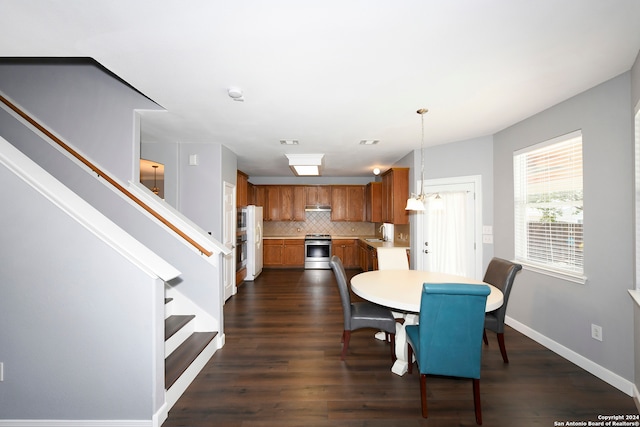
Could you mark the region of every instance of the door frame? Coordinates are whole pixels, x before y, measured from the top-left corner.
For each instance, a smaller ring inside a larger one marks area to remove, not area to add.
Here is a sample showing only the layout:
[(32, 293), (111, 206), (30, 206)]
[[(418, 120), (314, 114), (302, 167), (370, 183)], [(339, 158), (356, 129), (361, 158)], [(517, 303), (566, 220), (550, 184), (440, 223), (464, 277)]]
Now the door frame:
[[(423, 185), (423, 193), (425, 187), (429, 186), (452, 185), (466, 184), (473, 183), (475, 194), (474, 213), (474, 233), (473, 233), (475, 252), (475, 260), (474, 279), (482, 280), (483, 274), (482, 215), (482, 179), (481, 175), (472, 175), (470, 176), (465, 176), (431, 179), (416, 182), (416, 187), (419, 191), (421, 185)], [(417, 212), (415, 220), (415, 231), (412, 238), (416, 252), (415, 261), (417, 270), (424, 270), (424, 257), (421, 256), (424, 229), (423, 224), (423, 218), (424, 212)]]

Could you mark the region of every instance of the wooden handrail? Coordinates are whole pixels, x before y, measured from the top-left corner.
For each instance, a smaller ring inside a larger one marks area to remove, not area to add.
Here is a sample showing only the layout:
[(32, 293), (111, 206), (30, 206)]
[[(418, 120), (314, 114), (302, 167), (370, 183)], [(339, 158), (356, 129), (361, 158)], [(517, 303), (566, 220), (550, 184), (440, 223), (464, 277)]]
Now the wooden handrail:
[(48, 137), (58, 145), (113, 186), (153, 216), (196, 248), (203, 254), (209, 257), (214, 253), (208, 250), (195, 241), (153, 209), (129, 191), (92, 163), (37, 122), (15, 105), (0, 94), (0, 100), (17, 114)]

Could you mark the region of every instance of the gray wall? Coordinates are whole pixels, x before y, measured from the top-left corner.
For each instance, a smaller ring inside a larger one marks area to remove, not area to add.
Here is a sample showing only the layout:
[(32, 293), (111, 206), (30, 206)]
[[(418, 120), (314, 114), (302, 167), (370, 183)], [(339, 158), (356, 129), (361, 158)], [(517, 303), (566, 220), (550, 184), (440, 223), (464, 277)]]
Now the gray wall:
[[(633, 148), (630, 73), (626, 73), (497, 133), (494, 137), (494, 237), (496, 255), (511, 260), (514, 256), (513, 171), (512, 164), (514, 151), (578, 129), (582, 129), (584, 172), (584, 268), (588, 280), (586, 284), (576, 284), (527, 270), (521, 272), (512, 291), (507, 314), (518, 322), (629, 381), (634, 379), (633, 346), (633, 309), (627, 290), (633, 288), (634, 248), (633, 225)], [(603, 326), (603, 342), (591, 338), (591, 323)]]
[(110, 75), (97, 65), (88, 63), (47, 63), (37, 64), (0, 61), (0, 90), (13, 99), (18, 99), (20, 104), (28, 108), (28, 112), (67, 141), (73, 142), (76, 148), (81, 147), (82, 153), (92, 159), (99, 159), (99, 165), (120, 181), (139, 180), (136, 175), (139, 149), (133, 145), (135, 135), (134, 108), (152, 110), (162, 110), (159, 106)]
[[(640, 390), (640, 307), (634, 303), (634, 331), (635, 353), (635, 383), (636, 403), (640, 408), (640, 402), (638, 402), (638, 390)], [(631, 71), (631, 91), (632, 95), (631, 102), (631, 108), (635, 109), (640, 104), (640, 52)], [(637, 205), (638, 202), (638, 195), (640, 188), (635, 188), (635, 196), (634, 200)], [(635, 254), (636, 271), (640, 256), (636, 249)], [(635, 234), (637, 237), (639, 225), (636, 220), (635, 227), (636, 231)], [(634, 281), (636, 289), (638, 288), (638, 279), (637, 274)], [(636, 247), (637, 249), (640, 242), (636, 241)], [(638, 213), (636, 213), (636, 218), (638, 217)], [(632, 111), (637, 112), (637, 110)]]
[(85, 228), (6, 169), (0, 165), (0, 196), (4, 202), (0, 215), (3, 225), (0, 229), (0, 276), (3, 291), (0, 300), (0, 359), (4, 364), (4, 380), (0, 385), (0, 419), (121, 420), (149, 420), (161, 403), (154, 400), (157, 393), (162, 393), (162, 368), (152, 353), (163, 354), (162, 344), (152, 347), (158, 327), (154, 321), (157, 313), (162, 313), (163, 299), (163, 282), (150, 277)]
[[(424, 181), (431, 179), (448, 178), (464, 176), (480, 175), (482, 182), (482, 215), (483, 225), (493, 225), (493, 138), (489, 136), (424, 148)], [(421, 179), (421, 154), (419, 148), (399, 161), (393, 166), (406, 167), (411, 167), (410, 176), (410, 192), (419, 193), (416, 183)], [(493, 244), (482, 244), (483, 272), (493, 255)], [(412, 265), (415, 265), (414, 254), (418, 254), (416, 244), (412, 238)], [(413, 216), (409, 219), (413, 230), (416, 226)]]

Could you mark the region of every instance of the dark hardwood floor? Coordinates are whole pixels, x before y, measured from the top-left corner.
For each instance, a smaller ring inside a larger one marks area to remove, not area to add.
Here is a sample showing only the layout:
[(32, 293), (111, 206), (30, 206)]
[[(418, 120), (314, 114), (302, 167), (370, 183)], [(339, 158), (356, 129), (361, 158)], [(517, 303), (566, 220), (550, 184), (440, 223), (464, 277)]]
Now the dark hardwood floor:
[[(240, 286), (238, 294), (229, 299), (224, 307), (226, 343), (214, 356), (171, 410), (162, 427), (185, 426), (270, 426), (286, 427), (293, 426), (425, 426), (475, 426), (471, 380), (427, 377), (429, 419), (421, 418), (418, 374), (398, 376), (390, 372), (391, 363), (387, 344), (373, 338), (373, 329), (353, 332), (349, 352), (344, 362), (340, 360), (342, 325), (342, 313), (337, 287), (331, 270), (265, 270), (255, 282), (245, 282)], [(509, 327), (505, 337), (510, 364), (503, 364), (495, 335), (489, 332), (489, 346), (484, 346), (480, 387), (484, 426), (555, 426), (568, 421), (598, 421), (598, 415), (638, 414), (633, 399)], [(347, 271), (350, 277), (358, 271)]]

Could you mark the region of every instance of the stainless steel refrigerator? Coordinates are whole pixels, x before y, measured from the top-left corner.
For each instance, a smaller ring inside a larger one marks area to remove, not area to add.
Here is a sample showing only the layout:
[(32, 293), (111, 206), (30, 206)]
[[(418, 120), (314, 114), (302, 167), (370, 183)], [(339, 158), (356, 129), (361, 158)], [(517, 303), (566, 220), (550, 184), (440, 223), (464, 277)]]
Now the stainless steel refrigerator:
[(254, 280), (261, 272), (263, 267), (263, 208), (259, 206), (250, 205), (246, 207), (247, 215), (247, 275), (245, 280), (250, 281)]

